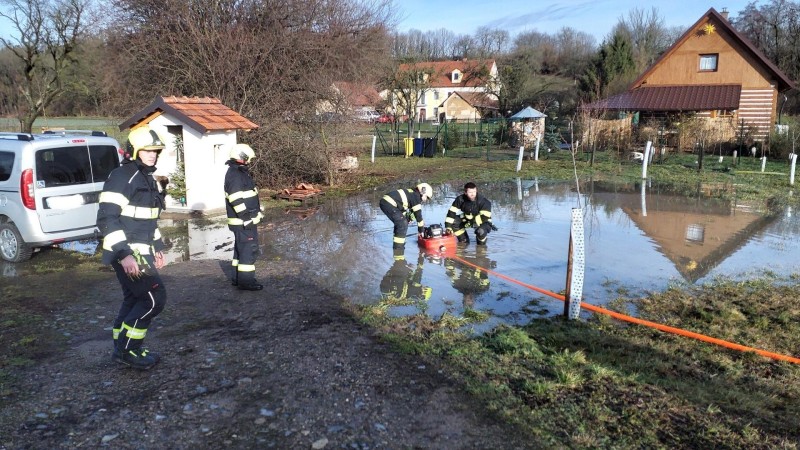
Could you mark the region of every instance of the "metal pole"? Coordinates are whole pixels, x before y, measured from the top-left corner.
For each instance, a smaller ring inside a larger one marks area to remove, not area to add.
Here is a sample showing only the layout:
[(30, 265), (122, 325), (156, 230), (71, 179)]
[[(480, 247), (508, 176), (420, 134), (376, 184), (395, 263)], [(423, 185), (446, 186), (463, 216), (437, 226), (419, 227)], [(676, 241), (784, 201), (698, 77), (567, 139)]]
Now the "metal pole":
[(374, 163), (375, 159), (375, 153), (376, 145), (377, 135), (373, 135), (372, 145), (371, 152), (371, 162)]
[(794, 186), (796, 168), (796, 164), (797, 156), (796, 154), (792, 154), (791, 157), (790, 179), (790, 185)]

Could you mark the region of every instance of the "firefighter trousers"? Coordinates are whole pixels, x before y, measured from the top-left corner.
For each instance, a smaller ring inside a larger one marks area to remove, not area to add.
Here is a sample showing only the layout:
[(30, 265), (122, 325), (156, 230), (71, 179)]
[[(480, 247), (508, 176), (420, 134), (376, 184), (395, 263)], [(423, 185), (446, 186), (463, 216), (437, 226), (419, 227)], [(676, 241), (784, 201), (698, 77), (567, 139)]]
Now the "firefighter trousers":
[(408, 229), (408, 220), (401, 210), (382, 199), (379, 203), (380, 208), (389, 219), (393, 222), (394, 226), (393, 231), (394, 235), (393, 240), (393, 248), (401, 248), (405, 246), (406, 236)]
[(149, 265), (141, 276), (137, 278), (129, 277), (119, 263), (115, 261), (112, 264), (122, 289), (124, 298), (117, 317), (113, 325), (113, 337), (117, 348), (124, 351), (141, 349), (145, 336), (153, 318), (157, 316), (163, 309), (166, 303), (167, 296), (163, 282), (155, 267), (153, 255), (142, 255)]
[(254, 225), (252, 229), (246, 229), (243, 227), (237, 227), (232, 229), (235, 241), (232, 264), (234, 271), (234, 283), (245, 286), (249, 285), (256, 284), (255, 273), (255, 264), (259, 251), (258, 230)]

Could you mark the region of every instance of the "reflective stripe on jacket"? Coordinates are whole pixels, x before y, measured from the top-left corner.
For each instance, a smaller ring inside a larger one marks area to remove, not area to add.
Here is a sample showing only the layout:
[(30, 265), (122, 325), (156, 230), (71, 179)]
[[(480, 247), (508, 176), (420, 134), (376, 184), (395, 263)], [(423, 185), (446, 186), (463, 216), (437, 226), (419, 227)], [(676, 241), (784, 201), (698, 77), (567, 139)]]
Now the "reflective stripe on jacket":
[(424, 225), (421, 206), (422, 200), (420, 193), (414, 189), (398, 189), (398, 190), (390, 192), (383, 196), (381, 200), (388, 203), (399, 210), (404, 213), (410, 210), (413, 214), (418, 227), (421, 229)]

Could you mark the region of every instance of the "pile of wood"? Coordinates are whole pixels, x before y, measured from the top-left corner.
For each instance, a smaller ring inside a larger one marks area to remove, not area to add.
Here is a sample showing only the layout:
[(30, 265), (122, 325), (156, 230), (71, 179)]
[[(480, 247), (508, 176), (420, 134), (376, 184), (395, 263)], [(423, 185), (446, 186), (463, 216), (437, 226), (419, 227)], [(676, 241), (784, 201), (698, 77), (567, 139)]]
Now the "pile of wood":
[(306, 183), (300, 183), (293, 189), (284, 189), (278, 193), (276, 197), (290, 201), (300, 201), (302, 204), (311, 199), (315, 199), (319, 196), (323, 194), (322, 190), (313, 187), (313, 185)]

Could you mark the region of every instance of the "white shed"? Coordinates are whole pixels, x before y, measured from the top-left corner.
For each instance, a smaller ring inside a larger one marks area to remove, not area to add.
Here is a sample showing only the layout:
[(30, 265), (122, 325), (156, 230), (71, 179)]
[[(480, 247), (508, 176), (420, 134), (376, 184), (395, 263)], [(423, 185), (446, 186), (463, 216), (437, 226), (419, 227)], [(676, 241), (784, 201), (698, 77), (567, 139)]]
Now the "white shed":
[[(148, 125), (167, 141), (165, 150), (160, 154), (155, 175), (173, 178), (181, 157), (183, 161), (186, 190), (186, 196), (182, 199), (167, 197), (167, 208), (203, 212), (224, 207), (223, 185), (229, 148), (237, 143), (236, 130), (249, 131), (259, 126), (224, 105), (217, 98), (179, 97), (156, 97), (155, 101), (118, 126), (122, 131)], [(179, 152), (177, 142), (183, 142), (183, 153)]]

